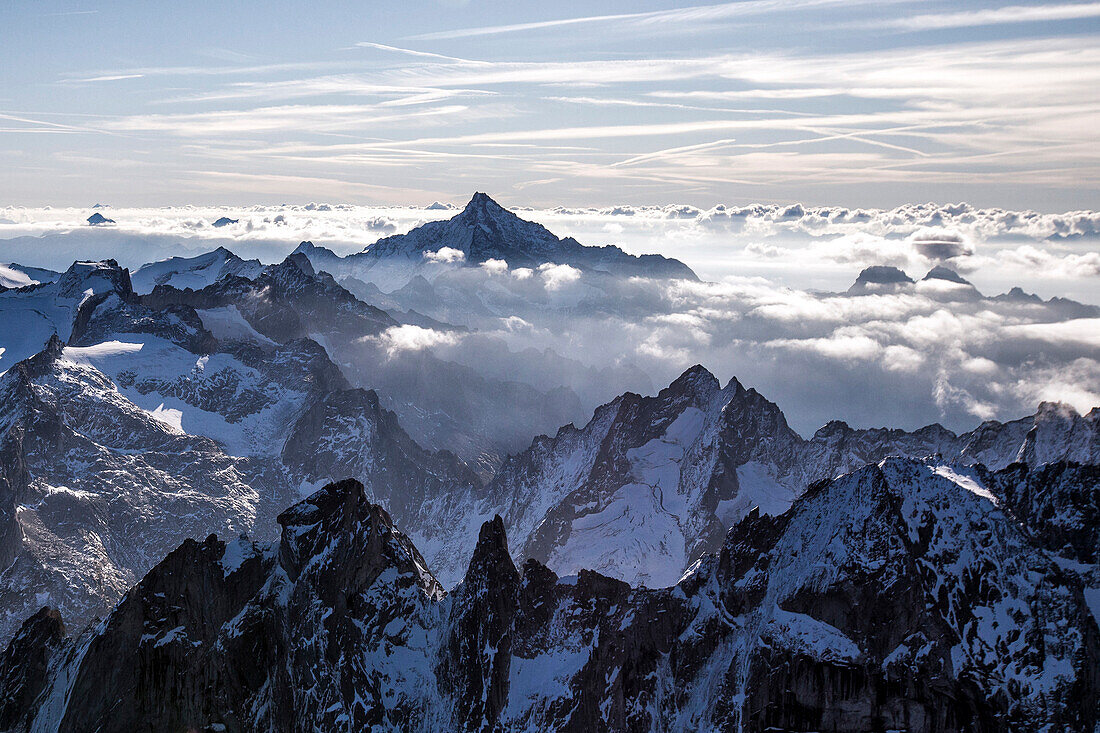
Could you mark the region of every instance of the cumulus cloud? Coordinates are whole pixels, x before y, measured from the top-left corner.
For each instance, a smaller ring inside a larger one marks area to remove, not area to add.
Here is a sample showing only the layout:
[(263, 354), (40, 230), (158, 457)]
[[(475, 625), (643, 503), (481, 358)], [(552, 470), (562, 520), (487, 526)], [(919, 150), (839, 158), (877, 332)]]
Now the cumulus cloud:
[(547, 290), (558, 290), (580, 279), (582, 272), (578, 269), (569, 265), (544, 263), (538, 267), (538, 271), (544, 280)]
[(490, 258), (482, 262), (480, 266), (487, 272), (494, 274), (502, 274), (508, 271), (508, 265), (506, 261), (498, 259), (494, 259)]
[(1023, 245), (1015, 249), (1003, 251), (1002, 258), (1024, 268), (1038, 268), (1050, 274), (1055, 273), (1068, 278), (1091, 278), (1100, 277), (1100, 252), (1095, 251), (1078, 254), (1071, 253), (1063, 254), (1040, 249), (1033, 245)]
[(428, 350), (447, 345), (455, 345), (460, 339), (460, 334), (454, 332), (437, 330), (409, 324), (405, 324), (388, 328), (379, 335), (365, 338), (364, 341), (376, 344), (383, 348), (388, 355), (393, 356), (403, 352)]
[(454, 248), (446, 247), (442, 247), (438, 250), (424, 253), (424, 259), (429, 262), (444, 264), (450, 264), (463, 262), (467, 259), (464, 252)]

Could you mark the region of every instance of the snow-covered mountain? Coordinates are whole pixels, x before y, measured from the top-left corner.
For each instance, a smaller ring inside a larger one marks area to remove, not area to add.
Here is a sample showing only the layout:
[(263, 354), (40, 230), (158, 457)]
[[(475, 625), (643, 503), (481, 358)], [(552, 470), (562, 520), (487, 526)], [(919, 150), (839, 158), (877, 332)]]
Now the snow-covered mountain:
[(158, 285), (168, 285), (180, 289), (199, 290), (228, 275), (252, 279), (260, 275), (264, 266), (257, 260), (244, 260), (222, 246), (212, 251), (191, 258), (175, 257), (147, 264), (137, 269), (131, 276), (133, 287), (137, 293), (149, 293)]
[[(352, 471), (369, 485), (377, 500), (397, 506), (399, 497), (465, 495), (481, 485), (454, 457), (440, 456), (417, 447), (372, 393), (351, 388), (319, 344), (288, 332), (281, 341), (239, 337), (249, 323), (236, 314), (237, 332), (224, 328), (227, 321), (178, 303), (153, 309), (132, 291), (126, 271), (111, 263), (78, 264), (56, 284), (11, 294), (54, 304), (55, 328), (44, 350), (14, 365), (0, 379), (0, 595), (3, 599), (0, 637), (7, 638), (23, 618), (46, 602), (60, 607), (75, 630), (108, 607), (163, 554), (187, 537), (210, 533), (271, 532), (273, 516), (312, 488), (312, 480), (325, 466)], [(267, 283), (275, 298), (291, 277), (281, 278), (276, 268)], [(349, 451), (357, 457), (354, 466), (346, 462)]]
[(0, 321), (5, 325), (0, 334), (0, 372), (7, 370), (14, 364), (40, 351), (53, 334), (58, 334), (62, 340), (67, 340), (81, 308), (90, 304), (97, 298), (114, 291), (132, 292), (128, 273), (111, 260), (101, 262), (76, 262), (64, 273), (55, 277), (14, 289), (0, 290)]
[(17, 263), (0, 264), (0, 289), (14, 289), (54, 281), (59, 277), (60, 273), (43, 268), (23, 266)]
[(502, 261), (514, 268), (535, 268), (545, 264), (567, 265), (580, 269), (620, 276), (698, 279), (691, 269), (679, 261), (658, 255), (631, 255), (614, 246), (591, 247), (582, 245), (571, 237), (559, 238), (539, 224), (523, 220), (494, 201), (487, 194), (476, 192), (461, 212), (449, 220), (428, 222), (405, 234), (382, 238), (357, 254), (341, 257), (329, 250), (305, 241), (296, 251), (308, 256), (317, 269), (327, 271), (339, 279), (354, 277), (388, 291), (406, 284), (417, 274), (438, 272), (445, 265), (476, 266), (491, 260)]
[(638, 584), (669, 586), (703, 553), (716, 551), (727, 528), (755, 509), (771, 515), (783, 512), (806, 487), (892, 456), (930, 457), (999, 469), (1018, 461), (1033, 467), (1062, 460), (1100, 464), (1100, 408), (1083, 417), (1065, 405), (1043, 403), (1036, 415), (1008, 423), (990, 422), (959, 436), (936, 424), (911, 432), (884, 429), (856, 430), (839, 421), (828, 424), (807, 441), (791, 430), (778, 406), (734, 380), (724, 387), (705, 369), (696, 365), (653, 398), (629, 393), (599, 408), (584, 428), (564, 427), (553, 437), (539, 437), (527, 450), (508, 459), (489, 486), (487, 514), (500, 512), (521, 557), (534, 557), (564, 575), (588, 568)]
[(673, 588), (647, 591), (587, 570), (562, 578), (535, 559), (515, 567), (500, 517), (483, 524), (461, 584), (447, 595), (414, 544), (353, 480), (329, 485), (280, 516), (281, 537), (274, 543), (209, 538), (184, 542), (133, 588), (105, 620), (76, 639), (62, 640), (62, 620), (46, 608), (28, 620), (0, 660), (0, 723), (15, 730), (275, 730), (392, 729), (438, 731), (532, 730), (715, 731), (799, 730), (1092, 731), (1100, 708), (1100, 633), (1079, 579), (1002, 506), (994, 488), (1017, 477), (899, 457), (815, 486), (780, 517), (752, 513), (730, 530), (717, 554), (707, 555)]
[(396, 321), (383, 311), (360, 301), (339, 285), (326, 273), (315, 272), (308, 259), (301, 255), (291, 255), (279, 264), (266, 267), (253, 278), (228, 273), (200, 289), (180, 288), (167, 283), (158, 284), (142, 301), (158, 310), (178, 304), (195, 308), (211, 319), (213, 329), (228, 328), (236, 335), (243, 326), (234, 323), (243, 318), (251, 329), (272, 341), (281, 342), (295, 338), (311, 338), (323, 343), (329, 338), (359, 338), (376, 334), (388, 327), (397, 325)]
[[(157, 310), (182, 305), (197, 309), (205, 327), (220, 339), (284, 342), (293, 338), (309, 338), (322, 344), (352, 383), (382, 393), (385, 407), (398, 413), (404, 426), (427, 448), (450, 450), (478, 468), (483, 477), (490, 476), (508, 451), (520, 450), (533, 435), (584, 414), (577, 396), (565, 388), (540, 389), (513, 379), (491, 377), (474, 368), (440, 359), (428, 352), (392, 353), (384, 332), (402, 334), (401, 325), (388, 313), (355, 297), (328, 273), (315, 271), (309, 259), (297, 252), (251, 279), (228, 274), (197, 291), (160, 284), (141, 300)], [(435, 323), (444, 334), (448, 326)]]
[[(517, 558), (535, 558), (563, 576), (589, 569), (652, 588), (673, 585), (702, 554), (720, 550), (727, 528), (755, 510), (771, 516), (782, 514), (807, 487), (893, 456), (927, 457), (998, 470), (1019, 462), (1033, 471), (1063, 460), (1100, 465), (1099, 410), (1081, 416), (1068, 407), (1044, 402), (1035, 416), (1003, 424), (990, 422), (959, 436), (935, 424), (917, 431), (860, 430), (832, 421), (807, 440), (792, 431), (779, 407), (734, 379), (724, 387), (704, 368), (693, 367), (654, 397), (626, 393), (599, 408), (583, 428), (568, 425), (509, 458), (500, 470), (455, 456), (419, 436), (483, 436), (491, 424), (525, 442), (536, 420), (562, 424), (553, 398), (504, 378), (426, 355), (404, 361), (382, 356), (386, 334), (402, 327), (384, 311), (360, 301), (300, 253), (249, 278), (228, 272), (198, 290), (159, 283), (146, 295), (135, 293), (128, 273), (113, 262), (77, 263), (53, 282), (0, 292), (0, 312), (27, 328), (0, 331), (0, 348), (18, 357), (0, 379), (0, 549), (3, 638), (43, 603), (59, 606), (74, 630), (105, 609), (159, 557), (190, 535), (250, 533), (262, 540), (275, 514), (317, 486), (350, 477), (360, 480), (414, 540), (445, 588), (460, 582), (483, 521), (500, 514)], [(1048, 511), (1043, 498), (1031, 496), (1020, 510)], [(1066, 509), (1063, 526), (1088, 521)], [(385, 409), (396, 402), (404, 406), (399, 416)], [(355, 385), (383, 388), (382, 396)]]
[(0, 466), (4, 473), (4, 560), (15, 561), (0, 577), (6, 600), (5, 634), (43, 602), (59, 605), (74, 626), (102, 611), (158, 557), (185, 537), (216, 531), (261, 533), (271, 517), (312, 487), (351, 476), (364, 482), (414, 538), (447, 588), (459, 581), (483, 520), (501, 514), (519, 557), (533, 557), (566, 575), (586, 567), (650, 586), (672, 585), (696, 558), (719, 547), (726, 528), (755, 508), (777, 515), (808, 485), (892, 455), (940, 455), (999, 468), (1020, 459), (1034, 466), (1065, 459), (1098, 464), (1097, 411), (1082, 417), (1063, 406), (1044, 404), (1036, 416), (1007, 424), (989, 423), (961, 437), (934, 425), (919, 431), (857, 430), (832, 422), (807, 441), (791, 431), (777, 406), (733, 380), (724, 388), (702, 367), (693, 368), (654, 398), (628, 393), (603, 406), (583, 428), (565, 427), (508, 460), (488, 487), (457, 458), (418, 446), (373, 392), (351, 388), (315, 338), (332, 342), (373, 332), (389, 323), (384, 313), (361, 303), (297, 256), (250, 280), (230, 275), (196, 292), (160, 285), (149, 297), (134, 294), (125, 271), (111, 263), (79, 263), (53, 284), (8, 292), (8, 312), (20, 312), (17, 296), (53, 306), (55, 336), (46, 349), (3, 375)]

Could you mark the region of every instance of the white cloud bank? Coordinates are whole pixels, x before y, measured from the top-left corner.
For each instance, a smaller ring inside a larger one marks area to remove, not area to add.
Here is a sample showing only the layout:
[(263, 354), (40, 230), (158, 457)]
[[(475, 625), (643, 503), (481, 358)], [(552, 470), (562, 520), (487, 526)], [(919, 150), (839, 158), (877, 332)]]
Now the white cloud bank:
[[(701, 362), (724, 379), (734, 375), (780, 403), (796, 427), (806, 433), (833, 416), (861, 425), (917, 425), (938, 420), (957, 430), (989, 417), (1007, 419), (1031, 412), (1040, 400), (1062, 399), (1085, 411), (1100, 403), (1100, 348), (1096, 313), (1067, 303), (1041, 303), (1018, 294), (1004, 300), (981, 299), (972, 286), (943, 279), (921, 280), (933, 266), (948, 266), (991, 296), (1017, 286), (1045, 297), (1061, 296), (1099, 305), (1097, 244), (1100, 239), (1100, 214), (1089, 211), (1056, 214), (923, 203), (890, 210), (768, 205), (702, 208), (686, 206), (521, 210), (517, 213), (588, 244), (615, 243), (634, 253), (655, 252), (682, 258), (708, 282), (622, 281), (608, 291), (567, 264), (515, 269), (502, 260), (466, 264), (460, 251), (444, 247), (426, 256), (459, 292), (489, 294), (489, 303), (520, 303), (519, 307), (477, 324), (454, 321), (470, 309), (462, 304), (427, 316), (472, 327), (505, 343), (514, 351), (548, 348), (592, 367), (638, 367), (657, 385), (668, 382), (691, 363)], [(222, 243), (240, 255), (277, 262), (304, 239), (343, 253), (358, 251), (382, 236), (405, 231), (424, 221), (452, 216), (452, 210), (314, 205), (228, 208), (106, 209), (117, 224), (107, 229), (82, 225), (90, 209), (0, 209), (0, 260), (62, 269), (76, 258), (113, 257), (131, 268), (151, 259), (199, 253)], [(405, 324), (388, 330), (370, 342), (391, 357), (429, 352), (478, 367), (486, 358), (463, 333)], [(915, 283), (858, 297), (820, 294), (847, 290), (863, 267), (888, 264), (905, 270)], [(239, 222), (217, 228), (211, 223), (224, 216)], [(525, 310), (523, 302), (543, 304)]]
[[(969, 277), (986, 292), (1003, 291), (1017, 285), (1048, 297), (1057, 295), (1098, 303), (1096, 278), (1100, 276), (1100, 211), (1052, 213), (976, 207), (962, 204), (912, 204), (890, 210), (767, 204), (700, 208), (689, 205), (535, 209), (516, 209), (522, 217), (540, 222), (560, 236), (572, 235), (586, 245), (616, 244), (635, 254), (657, 252), (683, 260), (705, 279), (756, 276), (797, 288), (843, 289), (863, 266), (891, 264), (918, 278), (935, 264), (946, 264)], [(256, 257), (266, 262), (278, 261), (302, 241), (309, 240), (344, 254), (357, 251), (383, 236), (404, 232), (422, 223), (455, 215), (451, 209), (404, 207), (374, 207), (315, 203), (292, 206), (128, 208), (106, 209), (116, 225), (102, 230), (85, 225), (92, 209), (0, 208), (0, 261), (63, 268), (79, 257), (113, 257), (132, 268), (151, 260), (203, 252), (221, 243), (243, 257)], [(445, 248), (425, 256), (433, 262), (454, 263), (463, 256), (456, 250)], [(564, 285), (570, 276), (564, 271), (554, 271), (554, 286)], [(225, 216), (238, 222), (215, 228), (212, 223)]]

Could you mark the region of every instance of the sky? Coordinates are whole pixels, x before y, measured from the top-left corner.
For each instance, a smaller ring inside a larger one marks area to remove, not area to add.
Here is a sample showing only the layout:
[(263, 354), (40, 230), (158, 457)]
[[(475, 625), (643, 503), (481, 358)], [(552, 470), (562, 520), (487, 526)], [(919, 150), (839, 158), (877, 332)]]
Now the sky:
[(378, 206), (462, 203), (473, 190), (488, 191), (503, 204), (538, 207), (690, 204), (702, 208), (753, 203), (890, 208), (927, 201), (1056, 213), (1097, 208), (1100, 167), (1100, 2), (908, 2), (904, 0), (757, 0), (701, 5), (662, 2), (544, 3), (420, 0), (397, 3), (309, 2), (3, 2), (0, 14), (0, 206), (141, 206), (339, 203)]

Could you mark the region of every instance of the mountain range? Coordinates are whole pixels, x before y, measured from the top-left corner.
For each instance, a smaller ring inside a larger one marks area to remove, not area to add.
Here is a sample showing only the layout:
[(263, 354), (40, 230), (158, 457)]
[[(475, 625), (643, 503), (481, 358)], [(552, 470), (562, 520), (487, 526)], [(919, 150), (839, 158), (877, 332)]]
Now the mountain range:
[[(30, 730), (359, 730), (818, 730), (1093, 730), (1100, 700), (1100, 634), (1078, 578), (1063, 569), (1086, 558), (1025, 531), (1002, 507), (1004, 487), (1026, 485), (1039, 495), (1067, 483), (1082, 488), (1081, 468), (1060, 462), (1034, 477), (1025, 468), (999, 473), (894, 457), (814, 486), (778, 517), (753, 512), (729, 530), (718, 552), (701, 559), (674, 587), (642, 589), (588, 570), (563, 577), (533, 558), (516, 567), (500, 516), (483, 524), (461, 583), (447, 594), (413, 544), (354, 479), (330, 484), (277, 517), (282, 532), (276, 542), (188, 540), (156, 566), (102, 622), (75, 638), (65, 638), (63, 620), (47, 608), (27, 620), (0, 661), (0, 724)], [(1079, 539), (1096, 543), (1095, 524)], [(1035, 528), (1063, 530), (1039, 519)]]
[[(624, 278), (696, 280), (682, 263), (562, 240), (477, 194), (462, 212), (343, 258), (307, 243), (276, 265), (244, 260), (224, 249), (127, 270), (113, 261), (77, 262), (63, 273), (11, 265), (0, 298), (0, 525), (0, 730), (229, 730), (394, 728), (432, 730), (1094, 730), (1100, 688), (1100, 407), (1083, 415), (1067, 405), (1044, 401), (1031, 416), (955, 433), (936, 423), (916, 430), (860, 429), (832, 420), (806, 439), (790, 427), (781, 408), (754, 389), (694, 365), (654, 394), (581, 388), (594, 382), (647, 381), (624, 364), (598, 372), (549, 350), (516, 352), (478, 332), (483, 324), (518, 315), (536, 327), (616, 304)], [(863, 272), (844, 298), (924, 287), (945, 299), (986, 298), (953, 271), (937, 267), (921, 282), (884, 266)], [(474, 338), (493, 365), (394, 344), (425, 336)], [(1027, 306), (1093, 317), (1088, 305), (1009, 294)], [(497, 283), (498, 260), (528, 275)], [(560, 266), (583, 274), (562, 286)]]
[(74, 624), (103, 612), (162, 555), (185, 538), (214, 531), (263, 535), (277, 513), (314, 487), (350, 476), (366, 483), (373, 501), (381, 501), (415, 541), (447, 588), (459, 580), (483, 520), (502, 515), (520, 558), (532, 557), (565, 575), (587, 568), (653, 587), (672, 585), (701, 555), (718, 550), (726, 529), (754, 509), (780, 514), (806, 486), (893, 455), (932, 456), (999, 469), (1017, 461), (1033, 467), (1062, 460), (1096, 464), (1100, 450), (1097, 410), (1083, 417), (1064, 405), (1044, 404), (1036, 415), (1007, 424), (989, 422), (960, 437), (935, 424), (918, 431), (855, 430), (840, 422), (829, 423), (808, 440), (792, 431), (778, 406), (734, 380), (724, 387), (703, 367), (693, 367), (653, 398), (627, 393), (600, 407), (583, 427), (566, 426), (508, 458), (488, 480), (456, 456), (421, 448), (374, 392), (350, 386), (320, 343), (361, 337), (392, 325), (385, 313), (359, 302), (297, 255), (250, 280), (230, 274), (197, 291), (161, 284), (145, 297), (134, 293), (126, 272), (113, 263), (78, 263), (54, 283), (18, 294), (37, 303), (49, 294), (55, 313), (73, 313), (74, 293), (83, 298), (66, 333), (1, 376), (5, 525), (5, 633), (43, 602), (59, 606)]

